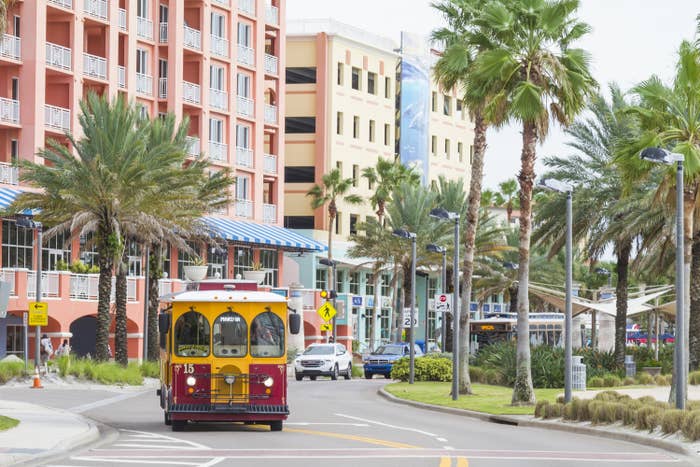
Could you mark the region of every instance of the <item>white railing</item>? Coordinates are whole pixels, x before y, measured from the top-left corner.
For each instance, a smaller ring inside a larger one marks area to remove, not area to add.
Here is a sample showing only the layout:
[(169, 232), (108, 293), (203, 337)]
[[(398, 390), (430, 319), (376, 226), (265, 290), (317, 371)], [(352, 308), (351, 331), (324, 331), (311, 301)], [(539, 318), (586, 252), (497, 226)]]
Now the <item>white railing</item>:
[(264, 119), (265, 123), (276, 124), (278, 120), (277, 115), (278, 114), (277, 107), (273, 105), (265, 104), (264, 109)]
[(63, 131), (70, 131), (70, 124), (71, 114), (69, 109), (46, 104), (45, 106), (45, 125), (51, 128)]
[(214, 35), (210, 35), (210, 45), (211, 53), (218, 56), (223, 57), (228, 57), (229, 53), (228, 52), (228, 40), (224, 38)]
[(184, 46), (195, 49), (200, 50), (201, 48), (201, 33), (200, 31), (184, 25), (184, 41), (183, 39)]
[(154, 39), (153, 38), (153, 22), (148, 19), (143, 17), (137, 16), (137, 36), (150, 40)]
[(160, 23), (159, 32), (159, 39), (160, 43), (167, 43), (168, 41), (168, 23), (166, 22), (162, 22)]
[(6, 98), (0, 98), (0, 121), (1, 121), (13, 124), (19, 124), (20, 116), (20, 107), (19, 102), (20, 101)]
[(51, 3), (62, 7), (68, 9), (72, 9), (72, 0), (49, 0), (49, 3)]
[(197, 157), (201, 155), (201, 150), (200, 139), (197, 137), (187, 136), (186, 139), (188, 143), (188, 154)]
[(119, 8), (118, 19), (119, 28), (122, 30), (126, 31), (127, 29), (127, 14), (125, 9)]
[(215, 3), (219, 3), (217, 4), (223, 5), (228, 7), (229, 5), (229, 0), (211, 0)]
[(107, 60), (104, 58), (86, 53), (84, 53), (83, 72), (89, 76), (95, 77), (101, 79), (106, 79), (107, 75)]
[(222, 161), (227, 162), (227, 145), (219, 142), (213, 141), (209, 141), (209, 151), (208, 156), (210, 160)]
[(279, 25), (279, 10), (277, 7), (270, 5), (266, 5), (266, 21), (268, 24)]
[(118, 66), (118, 86), (121, 88), (126, 88), (126, 71), (124, 66)]
[(158, 279), (158, 291), (159, 297), (172, 293), (174, 290), (173, 283), (174, 285), (174, 279)]
[(143, 94), (152, 95), (153, 91), (152, 86), (153, 88), (153, 80), (151, 76), (143, 74), (136, 73), (136, 91)]
[(53, 67), (67, 70), (71, 70), (71, 49), (55, 44), (47, 42), (46, 45), (46, 63)]
[(13, 185), (18, 185), (19, 181), (18, 179), (19, 175), (19, 168), (9, 163), (0, 162), (0, 183), (3, 183)]
[(235, 216), (240, 217), (248, 218), (252, 217), (253, 207), (253, 202), (249, 200), (236, 199), (235, 204)]
[[(60, 273), (52, 272), (42, 272), (41, 277), (41, 298), (48, 297), (59, 297), (59, 281)], [(29, 271), (27, 277), (27, 298), (32, 298), (36, 297), (36, 271)]]
[(167, 82), (168, 82), (167, 78), (159, 78), (158, 83), (158, 97), (162, 99), (168, 98), (167, 97)]
[(237, 96), (237, 114), (250, 117), (254, 117), (254, 101), (249, 98), (241, 96)]
[(4, 34), (0, 48), (0, 54), (4, 57), (10, 58), (16, 60), (21, 60), (21, 38), (8, 34)]
[(90, 15), (102, 19), (107, 19), (107, 15), (108, 7), (106, 0), (84, 0), (84, 11)]
[(238, 62), (246, 65), (253, 66), (255, 65), (254, 49), (250, 47), (244, 45), (238, 44), (238, 59), (237, 57)]
[(16, 281), (16, 271), (13, 269), (2, 269), (0, 272), (0, 280), (10, 284), (10, 296), (16, 296), (16, 289), (15, 285)]
[(263, 159), (263, 172), (267, 174), (277, 174), (277, 155), (264, 154)]
[(278, 64), (279, 60), (276, 56), (265, 54), (264, 57), (264, 68), (266, 73), (273, 75), (278, 75)]
[[(70, 291), (69, 295), (72, 300), (97, 300), (99, 296), (99, 274), (71, 274), (70, 281)], [(127, 302), (137, 302), (137, 283), (140, 278), (134, 277), (127, 277)], [(111, 286), (110, 301), (114, 303), (116, 296), (116, 277), (112, 276), (111, 281)]]
[(183, 100), (190, 103), (199, 104), (201, 103), (201, 93), (200, 86), (197, 84), (183, 81)]
[(238, 6), (239, 10), (249, 15), (254, 16), (255, 14), (255, 0), (238, 0)]
[(276, 223), (277, 219), (277, 206), (273, 204), (263, 204), (263, 223)]
[(239, 166), (251, 168), (253, 167), (253, 152), (251, 148), (236, 147), (236, 164)]
[(226, 91), (210, 88), (209, 91), (209, 102), (211, 107), (222, 110), (226, 111), (228, 108), (228, 96)]
[[(136, 277), (131, 277), (127, 276), (127, 302), (137, 302), (137, 284), (139, 279)], [(144, 281), (145, 283), (145, 278), (142, 278)]]

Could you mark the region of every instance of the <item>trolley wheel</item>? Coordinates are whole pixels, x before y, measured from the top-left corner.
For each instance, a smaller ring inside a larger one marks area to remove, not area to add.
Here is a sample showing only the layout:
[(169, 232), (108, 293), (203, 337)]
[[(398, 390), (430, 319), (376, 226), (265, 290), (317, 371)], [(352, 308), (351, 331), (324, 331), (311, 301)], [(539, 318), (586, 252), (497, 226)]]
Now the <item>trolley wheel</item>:
[(302, 381), (303, 379), (303, 375), (297, 374), (295, 376), (296, 381)]
[(283, 421), (281, 420), (275, 420), (277, 421), (272, 421), (269, 423), (270, 427), (270, 431), (274, 432), (278, 431), (282, 431), (283, 427)]
[(164, 411), (164, 424), (168, 426), (172, 425), (172, 421), (169, 413)]
[(333, 369), (330, 375), (331, 380), (336, 380), (338, 379), (339, 371), (337, 364), (336, 364)]
[(173, 432), (180, 432), (184, 431), (186, 424), (186, 420), (171, 420), (171, 427)]

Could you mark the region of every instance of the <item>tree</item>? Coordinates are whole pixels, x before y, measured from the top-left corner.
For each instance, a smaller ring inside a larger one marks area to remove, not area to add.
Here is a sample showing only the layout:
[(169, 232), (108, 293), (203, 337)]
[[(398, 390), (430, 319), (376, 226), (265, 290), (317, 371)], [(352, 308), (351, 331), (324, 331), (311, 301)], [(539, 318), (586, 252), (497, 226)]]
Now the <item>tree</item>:
[(546, 138), (550, 119), (567, 126), (583, 108), (587, 98), (597, 86), (588, 69), (589, 57), (585, 51), (571, 47), (574, 42), (589, 32), (589, 26), (573, 17), (580, 3), (576, 0), (519, 0), (506, 2), (494, 1), (484, 6), (484, 13), (478, 17), (486, 29), (493, 31), (493, 44), (476, 58), (469, 84), (478, 89), (483, 89), (482, 94), (495, 96), (485, 109), (486, 118), (501, 121), (510, 120), (522, 123), (522, 137), (521, 168), (518, 178), (520, 186), (520, 219), (518, 323), (517, 371), (512, 400), (513, 404), (534, 404), (535, 398), (532, 384), (529, 339), (529, 307), (528, 292), (532, 199), (537, 142)]
[(7, 19), (9, 10), (14, 7), (18, 0), (0, 0), (0, 34), (4, 34), (7, 29)]
[(510, 226), (513, 210), (519, 207), (518, 182), (514, 179), (509, 179), (499, 184), (500, 195), (502, 199), (500, 206), (505, 206), (507, 214), (507, 222)]

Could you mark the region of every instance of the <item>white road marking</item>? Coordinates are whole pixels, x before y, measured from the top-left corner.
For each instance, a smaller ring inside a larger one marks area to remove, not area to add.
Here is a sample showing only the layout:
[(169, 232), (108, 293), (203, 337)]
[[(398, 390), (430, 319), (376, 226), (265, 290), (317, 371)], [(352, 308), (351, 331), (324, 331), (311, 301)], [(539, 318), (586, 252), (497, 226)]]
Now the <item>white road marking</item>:
[(75, 413), (82, 413), (90, 410), (108, 405), (128, 399), (136, 397), (151, 391), (149, 390), (147, 391), (142, 391), (130, 393), (127, 393), (90, 403), (81, 405), (72, 408), (66, 409), (69, 411)]
[(436, 440), (440, 442), (447, 442), (447, 439), (441, 437), (437, 437)]
[(105, 458), (95, 457), (74, 457), (70, 459), (91, 462), (127, 463), (140, 464), (157, 464), (176, 465), (197, 466), (202, 465), (198, 463), (168, 460), (147, 460), (142, 458), (140, 459), (132, 459), (109, 457)]
[[(156, 439), (171, 441), (175, 441), (189, 445), (196, 449), (206, 450), (207, 449), (211, 449), (210, 447), (194, 442), (173, 437), (162, 434), (157, 434), (153, 433), (134, 430), (120, 429), (121, 432), (128, 433), (129, 436), (136, 435), (149, 435)], [(173, 447), (169, 446), (171, 448)]]
[(127, 448), (150, 449), (160, 449), (181, 450), (191, 450), (192, 448), (188, 446), (159, 445), (155, 444), (125, 444), (127, 443), (121, 444), (115, 444), (111, 446), (118, 447)]
[(365, 419), (345, 414), (336, 413), (334, 415), (355, 420), (372, 424), (389, 428), (413, 432), (424, 435), (432, 437), (436, 437), (439, 435), (414, 428), (408, 427), (403, 427), (389, 424), (373, 420)]
[(367, 427), (371, 425), (365, 423), (340, 423), (326, 422), (328, 423), (320, 422), (285, 422), (284, 426), (308, 426), (313, 425), (336, 426), (346, 426), (363, 427)]
[(454, 448), (450, 446), (444, 446), (443, 449), (448, 450), (454, 450)]
[(210, 467), (215, 465), (225, 460), (227, 458), (223, 457), (216, 457), (218, 458), (214, 458), (210, 461), (204, 464), (199, 465), (199, 467)]

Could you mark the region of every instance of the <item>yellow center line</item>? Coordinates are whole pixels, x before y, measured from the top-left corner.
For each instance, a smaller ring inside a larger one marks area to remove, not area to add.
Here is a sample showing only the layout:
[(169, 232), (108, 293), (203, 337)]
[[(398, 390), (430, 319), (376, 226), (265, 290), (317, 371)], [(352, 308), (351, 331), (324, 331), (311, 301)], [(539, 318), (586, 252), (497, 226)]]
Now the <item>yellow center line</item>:
[(447, 457), (441, 457), (439, 467), (451, 467), (451, 458)]
[(457, 459), (457, 467), (468, 467), (468, 461), (466, 458), (462, 457), (461, 457)]
[(300, 429), (291, 429), (285, 427), (283, 431), (287, 432), (307, 434), (317, 436), (321, 436), (351, 440), (388, 447), (400, 449), (418, 449), (419, 447), (402, 443), (372, 438), (346, 434)]

